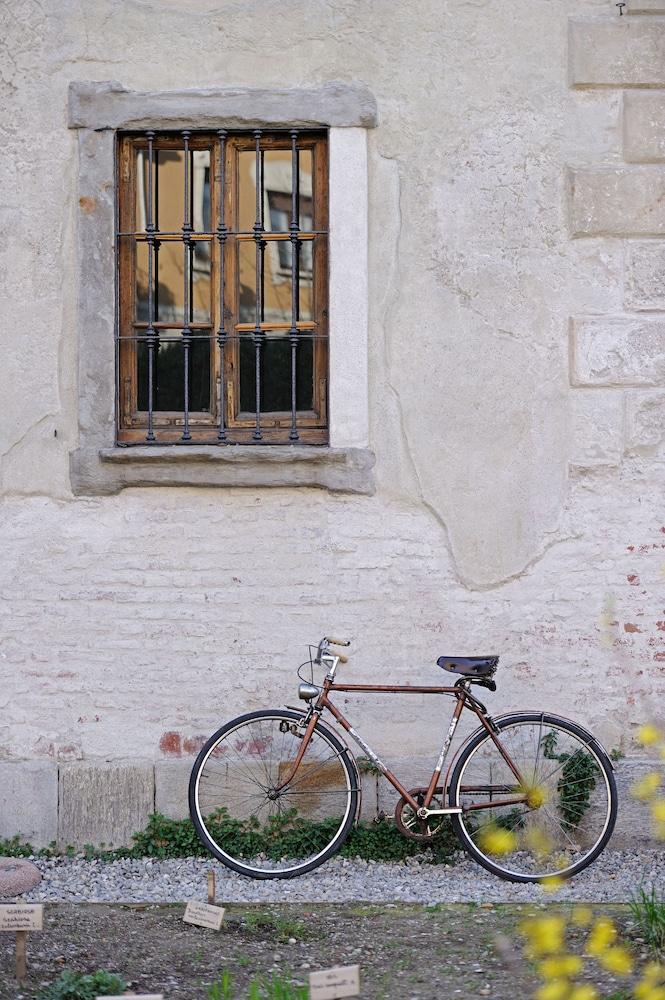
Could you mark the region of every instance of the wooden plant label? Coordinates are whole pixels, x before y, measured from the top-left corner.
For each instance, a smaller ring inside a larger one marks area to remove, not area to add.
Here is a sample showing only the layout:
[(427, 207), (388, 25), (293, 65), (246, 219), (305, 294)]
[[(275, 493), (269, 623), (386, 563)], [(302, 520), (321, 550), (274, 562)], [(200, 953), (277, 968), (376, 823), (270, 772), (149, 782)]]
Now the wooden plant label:
[(348, 997), (358, 996), (360, 992), (360, 971), (358, 965), (344, 967), (337, 967), (311, 973), (309, 977), (310, 989), (310, 1000), (341, 1000)]
[(41, 931), (43, 927), (43, 904), (0, 904), (0, 932), (14, 932)]
[(221, 907), (194, 900), (187, 903), (185, 913), (183, 918), (184, 922), (220, 931), (225, 910)]

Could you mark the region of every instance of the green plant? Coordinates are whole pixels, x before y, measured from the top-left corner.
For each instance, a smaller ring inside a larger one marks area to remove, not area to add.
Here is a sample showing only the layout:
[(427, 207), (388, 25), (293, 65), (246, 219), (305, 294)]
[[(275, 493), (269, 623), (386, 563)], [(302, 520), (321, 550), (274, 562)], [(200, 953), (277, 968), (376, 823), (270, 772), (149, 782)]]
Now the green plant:
[(615, 747), (611, 749), (609, 754), (610, 758), (613, 762), (617, 762), (625, 758), (626, 754), (620, 747)]
[[(265, 978), (251, 981), (249, 985), (248, 1000), (307, 1000), (309, 993), (307, 987), (295, 985), (278, 973), (274, 973), (270, 979)], [(228, 970), (224, 970), (219, 980), (208, 988), (208, 1000), (233, 1000), (234, 996), (231, 977)]]
[(6, 839), (0, 839), (0, 856), (7, 857), (26, 857), (33, 856), (35, 852), (32, 846), (27, 842), (22, 841), (19, 835)]
[(252, 913), (243, 918), (243, 927), (251, 932), (272, 931), (278, 939), (284, 941), (292, 937), (301, 938), (306, 935), (306, 926), (301, 922), (278, 916), (274, 916), (268, 913)]
[(630, 903), (630, 910), (641, 937), (643, 937), (648, 947), (659, 956), (665, 952), (665, 897), (658, 897), (655, 886), (651, 885), (650, 891), (641, 886)]
[(231, 977), (228, 970), (224, 969), (219, 980), (208, 988), (208, 996), (209, 1000), (232, 1000), (231, 981)]
[(557, 786), (559, 797), (558, 807), (563, 819), (573, 826), (577, 826), (590, 805), (591, 793), (595, 787), (599, 769), (592, 755), (579, 749), (572, 754), (555, 752), (558, 738), (558, 734), (551, 730), (541, 741), (544, 757), (563, 764)]
[(95, 1000), (100, 996), (110, 996), (124, 993), (127, 985), (120, 976), (100, 970), (92, 974), (81, 974), (65, 969), (58, 978), (44, 990), (38, 994), (38, 1000)]
[[(270, 857), (298, 857), (299, 852), (310, 852), (318, 844), (329, 843), (331, 826), (337, 827), (338, 820), (330, 819), (317, 823), (296, 818), (291, 810), (262, 827), (256, 820), (242, 821), (231, 819), (225, 810), (219, 810), (210, 826), (217, 838), (225, 838), (231, 852), (239, 851), (247, 858), (263, 852)], [(377, 823), (361, 824), (353, 828), (340, 853), (344, 857), (393, 861), (421, 855), (436, 864), (449, 860), (459, 846), (448, 822), (430, 844), (426, 845), (403, 838), (390, 821)], [(207, 855), (197, 836), (190, 819), (172, 820), (156, 813), (151, 816), (145, 829), (134, 835), (134, 846), (129, 850), (113, 852), (109, 856), (121, 856), (170, 858)]]

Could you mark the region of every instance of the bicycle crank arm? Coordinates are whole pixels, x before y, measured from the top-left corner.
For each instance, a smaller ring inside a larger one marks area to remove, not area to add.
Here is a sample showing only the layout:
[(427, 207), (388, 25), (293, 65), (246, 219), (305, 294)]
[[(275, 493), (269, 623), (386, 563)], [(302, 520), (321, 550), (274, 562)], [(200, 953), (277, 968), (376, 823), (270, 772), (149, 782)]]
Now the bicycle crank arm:
[(444, 815), (462, 814), (463, 811), (461, 807), (449, 807), (441, 809), (429, 809), (422, 807), (417, 810), (417, 817), (421, 819), (426, 819), (431, 816)]

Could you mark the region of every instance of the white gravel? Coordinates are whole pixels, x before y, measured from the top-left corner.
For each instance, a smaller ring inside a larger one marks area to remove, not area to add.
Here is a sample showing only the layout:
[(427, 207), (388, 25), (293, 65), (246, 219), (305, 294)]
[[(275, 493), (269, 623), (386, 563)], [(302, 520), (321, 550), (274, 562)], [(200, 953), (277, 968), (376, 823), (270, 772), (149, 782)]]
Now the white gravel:
[(638, 852), (606, 851), (594, 864), (556, 891), (545, 891), (539, 886), (515, 884), (496, 878), (463, 855), (452, 865), (421, 864), (411, 859), (405, 863), (388, 864), (335, 858), (308, 875), (286, 880), (257, 881), (235, 874), (216, 862), (204, 859), (89, 861), (82, 859), (32, 859), (42, 872), (44, 881), (34, 890), (22, 898), (27, 901), (113, 902), (179, 902), (194, 898), (205, 899), (207, 871), (216, 870), (218, 902), (296, 902), (399, 901), (432, 904), (438, 902), (521, 902), (550, 900), (627, 902), (640, 884), (654, 885), (662, 892), (665, 888), (665, 851), (661, 849)]

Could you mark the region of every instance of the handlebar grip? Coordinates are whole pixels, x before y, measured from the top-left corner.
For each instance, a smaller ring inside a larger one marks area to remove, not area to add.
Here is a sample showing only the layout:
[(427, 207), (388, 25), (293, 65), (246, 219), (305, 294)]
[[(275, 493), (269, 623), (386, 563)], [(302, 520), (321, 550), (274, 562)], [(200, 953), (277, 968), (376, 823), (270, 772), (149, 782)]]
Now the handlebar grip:
[(333, 655), (337, 656), (338, 660), (342, 663), (348, 663), (349, 659), (349, 657), (340, 653), (336, 653)]
[(330, 637), (327, 638), (328, 643), (347, 647), (351, 645), (351, 641), (346, 639), (337, 639)]

